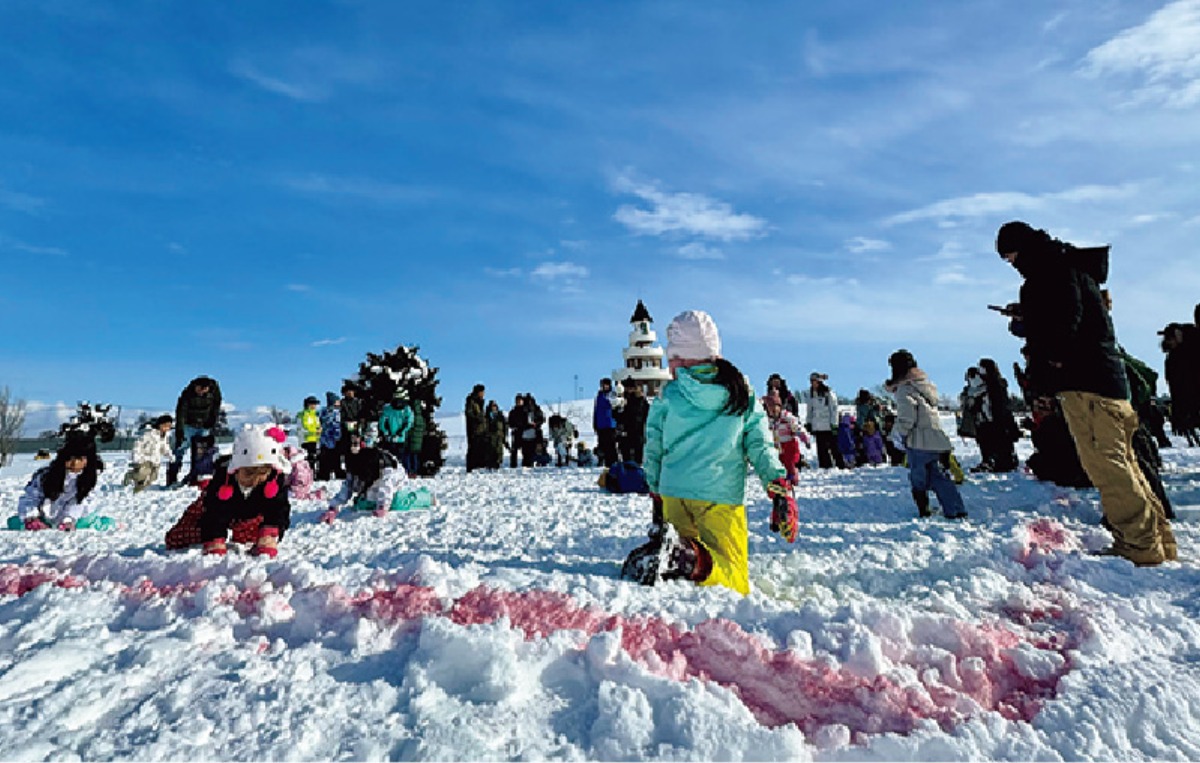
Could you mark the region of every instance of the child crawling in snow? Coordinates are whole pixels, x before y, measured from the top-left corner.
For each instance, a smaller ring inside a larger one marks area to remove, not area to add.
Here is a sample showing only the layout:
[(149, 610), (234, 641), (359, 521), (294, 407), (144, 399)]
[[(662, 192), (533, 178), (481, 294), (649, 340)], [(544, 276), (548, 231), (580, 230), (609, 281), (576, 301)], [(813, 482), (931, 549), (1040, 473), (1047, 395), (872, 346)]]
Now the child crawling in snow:
[(722, 357), (719, 331), (709, 314), (699, 311), (687, 311), (677, 316), (667, 328), (668, 345), (666, 352), (673, 378), (651, 406), (646, 426), (645, 473), (653, 499), (654, 511), (650, 542), (630, 555), (621, 574), (648, 585), (656, 579), (688, 579), (700, 585), (722, 585), (746, 595), (749, 591), (748, 532), (744, 502), (748, 460), (774, 503), (770, 527), (790, 542), (795, 541), (798, 519), (792, 492), (761, 406), (743, 373)]
[(43, 530), (55, 527), (60, 530), (71, 531), (84, 518), (92, 514), (95, 509), (89, 500), (104, 465), (97, 453), (94, 439), (87, 433), (69, 432), (64, 443), (49, 466), (42, 468), (33, 474), (18, 502), (18, 517), (26, 530)]
[(326, 523), (334, 522), (341, 508), (370, 509), (376, 517), (385, 517), (390, 509), (400, 508), (398, 501), (411, 501), (404, 508), (427, 507), (431, 499), (429, 491), (424, 488), (409, 490), (409, 478), (399, 459), (391, 452), (369, 445), (355, 432), (350, 436), (348, 453), (346, 457), (346, 476), (341, 489), (330, 501), (327, 510), (319, 521)]
[(173, 416), (164, 414), (152, 420), (150, 426), (134, 445), (130, 466), (123, 480), (123, 485), (133, 485), (133, 493), (140, 493), (155, 481), (162, 461), (173, 458), (174, 452), (171, 443), (171, 435), (174, 424)]
[(232, 532), (232, 541), (239, 543), (254, 543), (251, 554), (276, 557), (278, 543), (290, 525), (290, 505), (286, 481), (291, 465), (284, 454), (285, 432), (273, 425), (254, 427), (249, 425), (235, 436), (232, 455), (218, 461), (212, 480), (202, 486), (202, 494), (166, 534), (166, 545), (169, 550), (202, 544), (205, 554), (225, 555), (227, 551), (227, 538)]

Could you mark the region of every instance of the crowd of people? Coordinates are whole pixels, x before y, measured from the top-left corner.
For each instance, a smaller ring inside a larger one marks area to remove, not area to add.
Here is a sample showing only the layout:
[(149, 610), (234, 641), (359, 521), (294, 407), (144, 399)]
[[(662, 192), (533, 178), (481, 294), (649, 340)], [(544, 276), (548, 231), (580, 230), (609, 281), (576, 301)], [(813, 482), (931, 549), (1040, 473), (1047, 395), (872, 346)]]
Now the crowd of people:
[[(601, 379), (593, 405), (594, 455), (569, 417), (556, 412), (548, 418), (532, 394), (518, 394), (507, 415), (479, 383), (465, 399), (466, 471), (502, 468), (506, 448), (509, 468), (629, 463), (642, 469), (652, 498), (650, 540), (631, 553), (623, 573), (641, 582), (675, 578), (749, 591), (745, 481), (750, 463), (772, 501), (770, 528), (790, 543), (797, 537), (798, 515), (793, 492), (812, 448), (818, 469), (905, 465), (918, 516), (934, 516), (931, 491), (946, 519), (964, 519), (968, 512), (958, 487), (963, 476), (940, 418), (938, 390), (907, 349), (891, 353), (884, 390), (890, 403), (862, 388), (854, 399), (853, 411), (842, 412), (827, 375), (816, 371), (798, 397), (779, 373), (770, 375), (761, 400), (735, 365), (723, 357), (716, 322), (705, 312), (687, 311), (669, 323), (666, 354), (672, 377), (652, 406), (636, 382), (616, 391), (610, 378)], [(1159, 474), (1165, 419), (1191, 445), (1200, 444), (1200, 330), (1195, 323), (1170, 323), (1160, 332), (1172, 409), (1164, 415), (1157, 398), (1157, 374), (1117, 344), (1107, 290), (1108, 248), (1079, 248), (1016, 220), (999, 228), (996, 252), (1023, 276), (1018, 300), (1004, 308), (1011, 333), (1023, 340), (1024, 365), (1013, 364), (1017, 385), (1031, 412), (1025, 422), (1035, 446), (1026, 466), (1037, 478), (1099, 490), (1104, 524), (1113, 536), (1111, 552), (1144, 567), (1178, 558), (1170, 504)], [(320, 400), (309, 396), (294, 421), (295, 449), (279, 425), (248, 427), (235, 436), (232, 455), (221, 458), (213, 437), (221, 405), (221, 388), (212, 377), (193, 378), (179, 396), (175, 414), (156, 417), (136, 444), (124, 483), (138, 493), (156, 480), (160, 464), (168, 459), (167, 486), (179, 485), (183, 456), (191, 450), (191, 473), (182, 481), (201, 486), (202, 493), (166, 535), (168, 549), (201, 545), (206, 553), (225, 554), (227, 539), (253, 544), (253, 553), (274, 557), (290, 522), (289, 498), (325, 499), (312, 482), (342, 479), (321, 520), (330, 523), (347, 507), (382, 514), (432, 499), (411, 487), (426, 425), (425, 412), (399, 388), (378, 416), (366, 416), (353, 382)], [(18, 504), (18, 524), (28, 530), (75, 529), (96, 513), (89, 502), (104, 463), (96, 450), (95, 434), (83, 428), (70, 431), (51, 464), (34, 474)], [(964, 374), (957, 434), (978, 441), (981, 459), (971, 472), (1005, 473), (1019, 468), (1015, 445), (1022, 433), (1006, 381), (993, 358), (982, 358)]]

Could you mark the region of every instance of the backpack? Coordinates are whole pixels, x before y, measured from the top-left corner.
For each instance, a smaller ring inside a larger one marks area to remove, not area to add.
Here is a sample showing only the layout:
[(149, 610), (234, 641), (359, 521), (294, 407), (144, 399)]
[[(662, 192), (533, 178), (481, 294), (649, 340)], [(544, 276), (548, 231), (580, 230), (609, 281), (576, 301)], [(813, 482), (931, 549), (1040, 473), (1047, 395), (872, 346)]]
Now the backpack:
[(630, 493), (649, 494), (649, 489), (643, 468), (633, 461), (625, 461), (613, 464), (606, 473), (602, 475), (601, 485), (610, 492), (620, 494)]

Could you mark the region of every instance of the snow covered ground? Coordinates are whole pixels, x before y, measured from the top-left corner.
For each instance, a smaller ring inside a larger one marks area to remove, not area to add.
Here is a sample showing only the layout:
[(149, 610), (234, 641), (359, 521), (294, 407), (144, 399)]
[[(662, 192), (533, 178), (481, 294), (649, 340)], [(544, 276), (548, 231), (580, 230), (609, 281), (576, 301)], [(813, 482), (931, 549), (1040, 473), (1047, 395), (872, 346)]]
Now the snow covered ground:
[[(972, 476), (963, 489), (971, 521), (917, 520), (901, 468), (801, 473), (801, 537), (791, 547), (767, 532), (768, 502), (752, 477), (749, 495), (752, 595), (676, 582), (645, 589), (615, 579), (619, 562), (644, 536), (649, 500), (598, 492), (595, 468), (464, 474), (459, 454), (430, 485), (440, 501), (432, 510), (319, 524), (320, 502), (294, 502), (293, 525), (275, 562), (233, 552), (225, 559), (164, 551), (162, 536), (193, 497), (192, 491), (152, 491), (136, 496), (119, 486), (126, 458), (111, 454), (101, 487), (103, 512), (125, 524), (115, 532), (0, 532), (0, 760), (159, 759), (648, 759), (867, 760), (1200, 758), (1200, 544), (1194, 517), (1200, 500), (1200, 450), (1165, 450), (1167, 487), (1184, 516), (1176, 528), (1183, 561), (1148, 570), (1083, 552), (1107, 544), (1094, 492), (1058, 489), (1023, 474)], [(33, 463), (26, 458), (0, 473), (0, 506), (9, 515)], [(957, 444), (967, 467), (979, 458), (971, 447)]]

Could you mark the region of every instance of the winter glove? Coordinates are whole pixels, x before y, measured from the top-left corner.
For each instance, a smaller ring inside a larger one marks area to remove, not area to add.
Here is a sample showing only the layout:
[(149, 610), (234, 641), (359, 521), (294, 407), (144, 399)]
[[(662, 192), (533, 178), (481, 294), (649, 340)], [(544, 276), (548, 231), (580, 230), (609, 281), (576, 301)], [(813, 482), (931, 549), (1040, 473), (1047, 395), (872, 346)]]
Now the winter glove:
[(388, 509), (381, 506), (377, 506), (372, 512), (375, 517), (379, 517), (381, 518), (387, 516), (388, 512)]
[(260, 528), (257, 541), (251, 553), (256, 556), (267, 556), (273, 559), (277, 556), (277, 548), (279, 533), (278, 528), (266, 526)]
[(75, 524), (74, 520), (70, 519), (66, 519), (59, 523), (57, 529), (61, 531), (68, 532), (75, 530)]
[(894, 432), (891, 437), (892, 442), (897, 449), (901, 451), (906, 451), (906, 437), (898, 432)]
[(795, 543), (798, 531), (798, 508), (792, 493), (791, 486), (785, 478), (779, 478), (768, 485), (768, 492), (772, 499), (772, 511), (770, 527), (771, 531), (777, 533), (789, 543)]
[(331, 507), (321, 515), (319, 522), (327, 524), (332, 524), (336, 519), (338, 515), (338, 509)]
[(39, 518), (35, 517), (32, 517), (25, 520), (24, 525), (25, 529), (31, 531), (45, 530), (50, 528), (47, 524)]
[(216, 555), (223, 556), (227, 554), (226, 538), (216, 538), (203, 543), (203, 553), (207, 555)]

